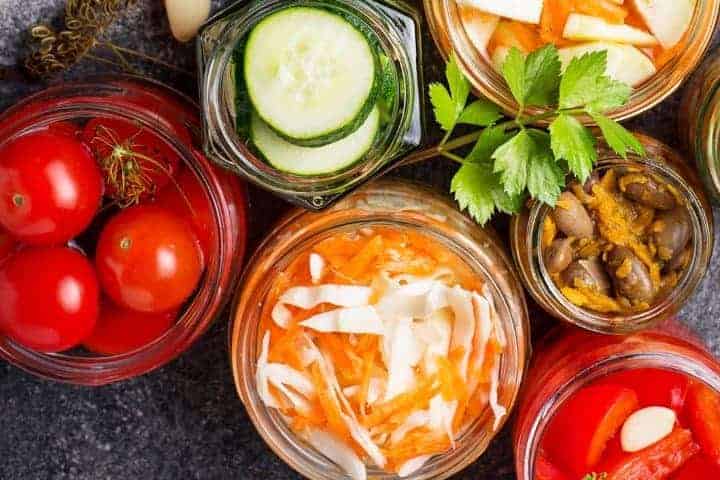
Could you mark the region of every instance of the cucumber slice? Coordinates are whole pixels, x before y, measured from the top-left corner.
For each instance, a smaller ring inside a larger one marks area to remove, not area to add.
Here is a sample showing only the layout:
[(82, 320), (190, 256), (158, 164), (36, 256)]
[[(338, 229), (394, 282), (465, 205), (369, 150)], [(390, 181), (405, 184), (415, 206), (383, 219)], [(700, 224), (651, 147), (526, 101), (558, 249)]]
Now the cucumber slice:
[(329, 174), (345, 169), (360, 160), (371, 148), (378, 133), (380, 122), (380, 113), (378, 108), (374, 108), (362, 126), (350, 135), (334, 143), (319, 147), (304, 147), (293, 144), (278, 136), (255, 112), (252, 116), (250, 128), (252, 142), (269, 164), (281, 171), (297, 175), (306, 176)]
[(317, 146), (327, 144), (349, 135), (362, 126), (376, 102), (379, 72), (379, 61), (375, 50), (367, 37), (344, 17), (324, 9), (308, 7), (291, 7), (279, 11), (267, 17), (255, 26), (247, 39), (244, 58), (244, 75), (250, 100), (261, 119), (282, 137), (293, 143), (305, 146)]

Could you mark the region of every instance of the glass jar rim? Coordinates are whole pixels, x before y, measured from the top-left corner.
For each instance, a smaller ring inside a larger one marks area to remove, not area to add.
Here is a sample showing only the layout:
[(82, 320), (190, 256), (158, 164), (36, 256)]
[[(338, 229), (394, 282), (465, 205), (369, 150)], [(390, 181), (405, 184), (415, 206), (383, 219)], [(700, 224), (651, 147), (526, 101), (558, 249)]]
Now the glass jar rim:
[[(169, 330), (160, 337), (138, 349), (119, 355), (76, 356), (65, 353), (45, 354), (28, 349), (7, 338), (0, 338), (0, 356), (12, 364), (37, 376), (57, 381), (90, 386), (99, 386), (124, 380), (147, 373), (174, 360), (205, 332), (229, 298), (232, 285), (239, 276), (239, 266), (228, 264), (238, 245), (229, 220), (228, 199), (208, 160), (198, 156), (153, 115), (142, 110), (108, 106), (106, 100), (129, 89), (142, 89), (150, 86), (178, 101), (180, 108), (188, 112), (188, 122), (193, 115), (197, 116), (197, 106), (189, 98), (157, 81), (130, 75), (106, 76), (102, 75), (45, 89), (25, 98), (0, 115), (0, 123), (17, 115), (13, 124), (4, 129), (12, 135), (4, 138), (1, 143), (55, 122), (100, 116), (118, 118), (138, 123), (149, 129), (176, 152), (181, 160), (199, 181), (210, 203), (213, 221), (215, 255), (208, 259), (202, 280), (191, 302)], [(62, 103), (29, 114), (23, 114), (24, 109), (42, 101), (58, 102)]]
[[(306, 208), (318, 209), (326, 205), (327, 200), (322, 197), (336, 197), (343, 191), (353, 188), (381, 170), (390, 156), (399, 148), (418, 108), (416, 100), (419, 74), (412, 65), (411, 55), (404, 46), (397, 26), (382, 9), (362, 0), (270, 0), (263, 2), (251, 2), (248, 10), (232, 20), (236, 28), (227, 27), (222, 30), (220, 39), (209, 42), (211, 46), (201, 78), (201, 102), (206, 132), (205, 139), (205, 150), (211, 153), (212, 159), (228, 168), (251, 178), (264, 188), (289, 196)], [(234, 121), (228, 113), (226, 85), (235, 47), (255, 24), (271, 12), (299, 5), (316, 5), (323, 6), (328, 3), (356, 17), (371, 29), (384, 52), (397, 63), (398, 90), (390, 116), (393, 120), (389, 127), (385, 128), (366, 159), (338, 172), (325, 175), (303, 176), (286, 173), (274, 168), (257, 156), (247, 145), (247, 140), (237, 134)], [(202, 38), (213, 28), (212, 23), (221, 20), (222, 11), (209, 21), (200, 33), (199, 51), (203, 51)], [(227, 158), (239, 159), (238, 164), (231, 163)], [(231, 5), (227, 10), (237, 10)]]
[[(539, 447), (545, 432), (553, 417), (561, 407), (571, 396), (601, 377), (624, 371), (647, 368), (655, 368), (688, 376), (700, 381), (720, 393), (720, 372), (715, 371), (705, 364), (697, 360), (687, 350), (681, 351), (651, 352), (622, 352), (614, 354), (581, 370), (553, 391), (551, 395), (544, 401), (537, 415), (532, 421), (526, 438), (521, 439), (527, 447), (523, 449), (523, 458), (518, 458), (518, 468), (522, 469), (519, 478), (530, 479), (535, 478), (534, 473)], [(632, 364), (632, 368), (627, 368), (627, 364)]]
[[(267, 250), (273, 252), (265, 259), (259, 252), (246, 269), (243, 280), (243, 288), (238, 291), (234, 302), (235, 308), (230, 330), (230, 360), (238, 393), (251, 419), (267, 444), (290, 466), (310, 478), (329, 480), (336, 477), (333, 464), (327, 462), (292, 431), (281, 417), (263, 404), (257, 393), (254, 371), (260, 335), (258, 298), (264, 298), (281, 267), (320, 239), (337, 232), (380, 224), (403, 229), (414, 229), (443, 243), (448, 248), (463, 249), (462, 243), (449, 238), (443, 238), (443, 231), (432, 230), (432, 221), (424, 226), (422, 217), (416, 216), (403, 221), (392, 215), (380, 213), (372, 214), (357, 221), (356, 211), (347, 212), (340, 203), (334, 208), (341, 214), (327, 223), (315, 213), (296, 211), (287, 216), (275, 229), (258, 251)], [(510, 345), (502, 358), (500, 383), (504, 386), (499, 401), (511, 409), (517, 401), (520, 383), (527, 365), (529, 348), (529, 324), (523, 296), (521, 305), (510, 305), (506, 292), (489, 271), (481, 273), (493, 297)], [(457, 441), (458, 447), (453, 453), (437, 456), (409, 479), (444, 479), (465, 467), (483, 453), (492, 439), (500, 431), (489, 431), (487, 426), (492, 426), (491, 412), (487, 408), (471, 426), (466, 429)], [(408, 186), (414, 183), (392, 180), (375, 181), (354, 195), (375, 194), (384, 196), (393, 195), (393, 186)], [(398, 476), (371, 470), (370, 477), (389, 480)], [(439, 196), (433, 195), (426, 203), (426, 212), (419, 214), (425, 216)], [(479, 261), (467, 262), (474, 272), (478, 272), (478, 266), (484, 268)], [(297, 229), (295, 233), (284, 232), (290, 226)], [(454, 214), (466, 218), (452, 207)], [(314, 217), (317, 221), (302, 221)], [(453, 206), (443, 199), (444, 204)]]
[[(602, 148), (600, 158), (595, 167), (596, 171), (626, 166), (647, 169), (673, 186), (687, 202), (686, 206), (692, 223), (693, 239), (693, 256), (684, 273), (669, 295), (656, 301), (648, 310), (627, 314), (605, 314), (576, 306), (561, 293), (545, 267), (541, 252), (542, 234), (542, 224), (552, 208), (534, 200), (526, 209), (527, 226), (514, 217), (511, 226), (511, 239), (513, 254), (526, 283), (536, 283), (529, 290), (543, 306), (551, 307), (554, 315), (558, 315), (567, 322), (590, 331), (607, 334), (626, 334), (648, 328), (671, 314), (690, 297), (703, 278), (711, 257), (714, 242), (713, 219), (708, 213), (706, 199), (698, 195), (688, 182), (675, 168), (653, 157), (650, 152), (644, 157), (632, 154), (625, 160), (607, 148)], [(530, 272), (525, 272), (523, 259), (519, 258), (523, 249), (519, 247), (522, 242), (530, 242), (532, 246), (528, 250)], [(666, 154), (677, 155), (666, 148)], [(642, 137), (647, 141), (649, 137)]]
[[(648, 80), (634, 90), (628, 103), (623, 107), (606, 114), (611, 118), (621, 121), (634, 117), (658, 105), (675, 92), (700, 62), (710, 46), (720, 11), (720, 0), (697, 0), (695, 11), (687, 31), (688, 38), (686, 48), (678, 49), (673, 58), (669, 61)], [(498, 105), (509, 115), (516, 115), (518, 110), (517, 103), (503, 79), (485, 59), (480, 59), (465, 28), (459, 28), (461, 22), (456, 0), (424, 0), (427, 13), (434, 18), (429, 19), (432, 35), (438, 48), (446, 58), (449, 54), (448, 47), (455, 53), (461, 68), (465, 71), (475, 90)], [(548, 111), (541, 108), (525, 109), (525, 114), (538, 115)], [(582, 119), (585, 124), (596, 124), (588, 115)], [(431, 7), (437, 1), (436, 9)], [(538, 123), (547, 123), (546, 119)]]

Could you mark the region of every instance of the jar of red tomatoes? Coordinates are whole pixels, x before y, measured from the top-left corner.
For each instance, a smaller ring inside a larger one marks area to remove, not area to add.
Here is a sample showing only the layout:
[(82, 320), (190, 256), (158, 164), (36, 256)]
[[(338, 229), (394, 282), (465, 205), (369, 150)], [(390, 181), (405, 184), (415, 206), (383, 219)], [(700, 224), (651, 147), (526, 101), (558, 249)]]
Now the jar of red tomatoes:
[[(590, 52), (607, 51), (607, 75), (633, 87), (633, 93), (626, 105), (610, 113), (613, 118), (620, 120), (633, 117), (659, 104), (680, 86), (697, 66), (710, 46), (720, 9), (720, 1), (716, 0), (577, 0), (529, 0), (520, 4), (510, 4), (501, 0), (424, 0), (430, 30), (439, 49), (446, 57), (454, 51), (461, 66), (476, 90), (511, 114), (517, 112), (518, 106), (502, 76), (502, 67), (510, 50), (514, 47), (526, 55), (548, 44), (556, 45), (564, 68), (573, 59)], [(523, 112), (532, 115), (544, 113), (538, 109)]]
[(27, 98), (0, 115), (0, 356), (15, 365), (44, 378), (85, 385), (101, 385), (137, 376), (166, 364), (184, 351), (207, 329), (227, 300), (239, 272), (245, 246), (245, 187), (233, 176), (214, 167), (198, 149), (199, 118), (196, 105), (182, 95), (159, 84), (134, 77), (112, 77), (54, 87)]
[(458, 212), (450, 201), (418, 185), (397, 180), (381, 180), (368, 185), (322, 213), (294, 211), (276, 227), (245, 274), (243, 286), (238, 293), (230, 337), (231, 363), (237, 389), (252, 421), (270, 447), (294, 469), (311, 479), (364, 478), (444, 479), (470, 464), (483, 453), (512, 410), (529, 354), (529, 326), (523, 291), (497, 236)]
[(618, 480), (688, 480), (720, 478), (720, 364), (684, 328), (673, 320), (657, 330), (625, 337), (594, 334), (569, 327), (557, 328), (545, 338), (533, 361), (520, 402), (520, 414), (514, 432), (516, 469), (519, 480), (539, 479), (544, 480), (595, 479)]
[(625, 160), (601, 144), (598, 164), (586, 183), (571, 182), (554, 207), (532, 201), (511, 223), (511, 241), (513, 254), (526, 288), (548, 313), (567, 322), (586, 329), (606, 334), (627, 334), (651, 327), (655, 323), (676, 314), (694, 291), (706, 273), (714, 245), (713, 216), (709, 202), (697, 176), (677, 152), (649, 137), (637, 135), (646, 150), (644, 155), (629, 154)]

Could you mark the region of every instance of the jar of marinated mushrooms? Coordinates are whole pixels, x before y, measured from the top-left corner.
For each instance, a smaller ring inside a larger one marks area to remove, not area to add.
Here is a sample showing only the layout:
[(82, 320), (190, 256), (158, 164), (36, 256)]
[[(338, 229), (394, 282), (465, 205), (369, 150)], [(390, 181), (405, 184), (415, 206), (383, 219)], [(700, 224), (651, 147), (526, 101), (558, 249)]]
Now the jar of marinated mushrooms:
[(696, 288), (707, 270), (714, 240), (712, 212), (705, 194), (693, 172), (677, 153), (652, 138), (638, 135), (646, 150), (646, 156), (628, 155), (627, 159), (620, 158), (604, 145), (600, 147), (599, 163), (586, 184), (571, 183), (561, 195), (555, 208), (536, 202), (530, 202), (525, 210), (511, 221), (511, 239), (513, 254), (526, 288), (544, 309), (554, 316), (583, 328), (602, 333), (624, 334), (644, 329), (677, 312)]
[[(565, 67), (572, 59), (590, 52), (604, 50), (609, 53), (606, 74), (635, 88), (627, 105), (609, 113), (614, 119), (621, 120), (635, 116), (659, 104), (680, 86), (699, 63), (710, 45), (720, 9), (720, 0), (676, 0), (580, 1), (576, 2), (529, 0), (522, 2), (509, 2), (501, 0), (424, 0), (426, 14), (433, 37), (440, 51), (447, 57), (453, 51), (476, 91), (499, 105), (510, 114), (516, 113), (518, 106), (500, 72), (509, 51), (515, 47), (526, 55), (547, 44), (554, 44), (558, 49), (561, 61)], [(541, 114), (539, 109), (526, 110), (526, 114)]]
[(249, 416), (266, 442), (287, 464), (311, 480), (356, 479), (445, 479), (480, 457), (507, 419), (517, 396), (529, 356), (528, 316), (522, 287), (496, 235), (459, 212), (451, 201), (414, 183), (383, 179), (364, 187), (320, 214), (296, 209), (274, 229), (248, 268), (238, 295), (230, 335), (230, 355), (235, 384)]
[(679, 126), (682, 138), (685, 142), (688, 149), (692, 154), (706, 188), (715, 201), (720, 201), (720, 131), (718, 127), (720, 120), (720, 58), (710, 56), (693, 76), (686, 89), (681, 105)]

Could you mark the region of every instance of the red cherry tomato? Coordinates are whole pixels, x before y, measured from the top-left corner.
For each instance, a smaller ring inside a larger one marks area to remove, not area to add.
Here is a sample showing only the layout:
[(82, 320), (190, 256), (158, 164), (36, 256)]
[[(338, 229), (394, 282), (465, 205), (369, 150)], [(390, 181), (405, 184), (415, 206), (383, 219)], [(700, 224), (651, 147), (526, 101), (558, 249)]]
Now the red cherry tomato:
[(678, 428), (673, 433), (651, 446), (638, 452), (626, 455), (617, 463), (603, 467), (598, 471), (607, 472), (606, 480), (662, 480), (666, 479), (700, 451), (700, 447), (694, 442), (690, 431)]
[(5, 231), (0, 228), (0, 263), (7, 259), (16, 248), (17, 244), (15, 240)]
[(664, 406), (675, 410), (680, 414), (684, 405), (688, 387), (688, 380), (686, 376), (668, 370), (656, 369), (636, 369), (620, 372), (612, 375), (608, 381), (617, 384), (622, 385), (633, 390), (637, 393), (639, 402), (641, 408), (651, 406)]
[(165, 209), (152, 205), (140, 205), (124, 210), (108, 222), (101, 233), (96, 250), (96, 265), (101, 285), (106, 293), (118, 304), (134, 310), (149, 312), (162, 312), (178, 308), (194, 291), (200, 279), (203, 268), (203, 259), (197, 238), (187, 223), (179, 216)]
[(89, 150), (81, 143), (69, 136), (43, 131), (25, 135), (9, 143), (0, 150), (0, 224), (15, 238), (25, 243), (40, 245), (63, 244), (82, 232), (91, 222), (101, 203), (103, 181), (101, 173)]
[(174, 323), (177, 315), (175, 311), (160, 313), (153, 313), (139, 312), (116, 306), (108, 300), (102, 302), (100, 310), (100, 317), (92, 333), (84, 340), (83, 345), (89, 350), (102, 355), (118, 355), (133, 351), (150, 343), (165, 333)]
[(215, 238), (215, 224), (209, 200), (203, 188), (196, 177), (191, 171), (183, 170), (178, 176), (175, 183), (171, 183), (165, 186), (158, 196), (156, 201), (157, 205), (167, 209), (188, 220), (197, 236), (206, 259), (211, 254)]
[(702, 383), (694, 383), (689, 388), (686, 404), (685, 416), (693, 433), (703, 450), (706, 456), (720, 466), (720, 396)]
[(671, 480), (701, 480), (720, 479), (720, 468), (707, 458), (701, 454), (698, 454), (684, 464), (671, 478)]
[(534, 474), (535, 474), (535, 480), (568, 480), (568, 477), (560, 470), (546, 459), (544, 456), (540, 455), (536, 462)]
[(621, 386), (608, 384), (587, 387), (572, 396), (560, 409), (551, 422), (544, 443), (544, 447), (548, 453), (549, 459), (577, 477), (582, 477), (585, 473), (593, 471), (600, 461), (608, 441), (614, 437), (628, 417), (638, 409), (638, 397), (634, 391)]
[(43, 352), (59, 352), (76, 346), (91, 332), (97, 320), (99, 307), (99, 289), (93, 265), (79, 252), (67, 247), (41, 247), (23, 249), (9, 258), (0, 268), (0, 330), (12, 339), (28, 348)]
[[(83, 131), (82, 137), (92, 149), (106, 174), (106, 194), (112, 198), (119, 197), (122, 202), (132, 200), (138, 195), (137, 200), (150, 196), (169, 183), (171, 178), (176, 174), (180, 160), (174, 149), (157, 135), (143, 126), (126, 120), (114, 118), (97, 118), (88, 122)], [(136, 193), (141, 190), (141, 194)]]

